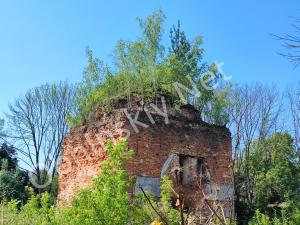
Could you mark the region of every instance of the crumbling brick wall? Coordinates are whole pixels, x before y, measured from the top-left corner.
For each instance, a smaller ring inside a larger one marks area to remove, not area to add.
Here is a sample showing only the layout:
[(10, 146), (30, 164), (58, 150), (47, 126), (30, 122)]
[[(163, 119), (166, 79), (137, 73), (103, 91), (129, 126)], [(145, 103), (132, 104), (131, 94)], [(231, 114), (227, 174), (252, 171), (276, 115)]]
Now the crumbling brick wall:
[[(73, 129), (64, 141), (62, 157), (59, 173), (59, 192), (58, 199), (59, 203), (68, 202), (76, 190), (89, 186), (96, 174), (100, 172), (101, 164), (106, 157), (103, 143), (108, 139), (116, 140), (122, 137), (128, 138), (129, 148), (135, 150), (135, 156), (127, 162), (126, 169), (129, 175), (136, 177), (136, 184), (130, 192), (134, 195), (140, 192), (140, 185), (155, 196), (159, 197), (159, 182), (162, 175), (169, 175), (174, 181), (174, 170), (180, 167), (180, 181), (186, 197), (186, 203), (203, 211), (208, 210), (203, 201), (203, 195), (216, 201), (224, 201), (227, 205), (227, 210), (232, 211), (233, 183), (231, 148), (231, 139), (229, 130), (224, 127), (209, 125), (198, 120), (195, 112), (189, 108), (182, 108), (180, 112), (170, 110), (167, 115), (153, 111), (134, 112), (130, 114), (127, 110), (119, 109), (104, 115), (96, 120), (92, 120), (86, 125)], [(206, 180), (199, 185), (199, 180), (195, 175), (204, 172)], [(139, 120), (134, 121), (135, 115)]]

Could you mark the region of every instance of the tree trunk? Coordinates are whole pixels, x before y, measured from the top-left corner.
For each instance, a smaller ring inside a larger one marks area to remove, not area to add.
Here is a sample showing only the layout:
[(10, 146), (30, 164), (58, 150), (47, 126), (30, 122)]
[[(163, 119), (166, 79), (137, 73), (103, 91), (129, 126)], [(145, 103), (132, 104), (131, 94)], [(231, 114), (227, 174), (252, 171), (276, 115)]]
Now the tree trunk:
[(4, 225), (4, 202), (2, 202), (1, 207), (1, 212), (2, 210), (1, 215), (1, 224)]

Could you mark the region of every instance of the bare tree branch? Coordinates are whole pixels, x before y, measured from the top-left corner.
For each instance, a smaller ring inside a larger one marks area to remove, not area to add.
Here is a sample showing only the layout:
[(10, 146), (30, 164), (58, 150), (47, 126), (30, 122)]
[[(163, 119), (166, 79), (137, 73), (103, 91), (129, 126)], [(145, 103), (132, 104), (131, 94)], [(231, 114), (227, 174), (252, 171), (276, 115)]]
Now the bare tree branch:
[(72, 104), (75, 93), (75, 88), (66, 82), (55, 84), (48, 84), (29, 90), (24, 97), (17, 99), (14, 103), (9, 105), (10, 114), (7, 114), (9, 131), (5, 138), (9, 142), (15, 146), (20, 154), (24, 156), (22, 161), (30, 168), (34, 170), (33, 172), (36, 176), (38, 184), (43, 184), (46, 173), (51, 173), (53, 177), (56, 172), (57, 164), (61, 151), (62, 142), (69, 128), (68, 127), (66, 121), (69, 110), (72, 110)]
[(140, 188), (144, 196), (148, 202), (151, 207), (159, 217), (165, 225), (169, 225), (168, 221), (167, 221), (163, 215), (161, 215), (161, 213), (156, 209), (155, 208), (152, 203), (151, 201), (141, 186)]
[(300, 63), (300, 28), (298, 25), (300, 22), (300, 20), (296, 19), (295, 18), (294, 24), (290, 25), (293, 29), (294, 34), (287, 34), (282, 36), (278, 35), (271, 34), (275, 39), (282, 42), (284, 47), (288, 50), (286, 53), (278, 53), (281, 55), (285, 57), (297, 67)]

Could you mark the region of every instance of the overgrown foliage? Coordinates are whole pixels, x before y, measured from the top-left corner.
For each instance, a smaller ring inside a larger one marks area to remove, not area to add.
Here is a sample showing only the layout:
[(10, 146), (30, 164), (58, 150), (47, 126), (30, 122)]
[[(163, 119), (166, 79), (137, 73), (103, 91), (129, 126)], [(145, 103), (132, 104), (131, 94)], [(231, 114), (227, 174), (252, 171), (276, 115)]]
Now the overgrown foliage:
[(111, 142), (106, 143), (106, 148), (108, 155), (108, 159), (101, 165), (101, 172), (94, 182), (92, 189), (80, 191), (74, 199), (72, 203), (72, 208), (65, 208), (60, 219), (64, 221), (59, 224), (98, 224), (117, 225), (126, 224), (131, 221), (136, 210), (136, 207), (134, 203), (130, 203), (129, 195), (127, 191), (130, 183), (127, 175), (125, 171), (124, 164), (127, 159), (132, 156), (133, 152), (131, 151), (127, 151), (127, 145), (126, 141), (120, 141), (114, 147)]
[(5, 216), (4, 220), (5, 224), (12, 225), (50, 225), (55, 224), (52, 218), (54, 218), (55, 209), (50, 205), (50, 198), (48, 194), (44, 193), (39, 197), (34, 194), (33, 190), (30, 190), (31, 197), (28, 202), (19, 209), (19, 201), (15, 200), (5, 203), (4, 212), (4, 216)]
[(0, 169), (2, 168), (2, 164), (3, 160), (7, 160), (8, 164), (8, 168), (10, 169), (14, 169), (18, 166), (17, 165), (18, 162), (16, 149), (12, 146), (7, 145), (9, 144), (3, 143), (0, 148)]
[[(155, 104), (162, 95), (170, 96), (174, 105), (191, 104), (198, 109), (202, 120), (213, 124), (222, 125), (228, 124), (233, 137), (233, 156), (235, 180), (236, 213), (239, 224), (262, 225), (289, 225), (300, 224), (300, 192), (300, 167), (299, 163), (300, 153), (300, 85), (296, 89), (290, 88), (286, 93), (287, 101), (283, 101), (275, 86), (251, 85), (235, 86), (220, 82), (223, 75), (219, 73), (217, 64), (208, 64), (203, 59), (202, 37), (197, 37), (191, 42), (182, 30), (179, 22), (170, 31), (170, 45), (162, 46), (164, 15), (160, 9), (144, 20), (138, 19), (142, 36), (136, 41), (119, 41), (113, 54), (114, 66), (110, 68), (94, 56), (90, 49), (86, 50), (88, 64), (84, 71), (83, 81), (79, 85), (73, 102), (74, 89), (66, 83), (55, 85), (45, 85), (31, 90), (22, 98), (17, 99), (11, 106), (7, 121), (11, 128), (3, 132), (3, 120), (0, 120), (0, 139), (13, 140), (18, 146), (1, 145), (0, 158), (7, 160), (0, 164), (0, 198), (4, 211), (4, 224), (29, 225), (84, 224), (117, 225), (130, 224), (179, 225), (183, 216), (171, 206), (171, 198), (172, 182), (164, 177), (161, 184), (161, 199), (157, 202), (148, 192), (132, 200), (127, 192), (134, 179), (126, 174), (124, 165), (126, 160), (134, 153), (128, 149), (126, 141), (121, 141), (114, 145), (110, 142), (106, 144), (108, 159), (102, 165), (102, 171), (95, 179), (92, 187), (78, 192), (75, 196), (70, 206), (57, 207), (55, 203), (57, 191), (57, 175), (55, 166), (60, 154), (61, 142), (68, 129), (66, 122), (66, 115), (73, 126), (86, 122), (93, 111), (99, 109), (109, 111), (120, 100), (126, 100), (129, 109), (134, 101), (140, 101), (143, 107), (151, 102)], [(27, 157), (26, 161), (39, 178), (48, 175), (46, 170), (39, 168), (42, 159), (46, 159), (45, 167), (53, 169), (52, 174), (55, 182), (45, 189), (46, 193), (37, 195), (33, 190), (25, 190), (22, 171), (18, 170), (15, 149)], [(217, 224), (227, 222), (215, 219), (210, 222)], [(289, 59), (297, 61), (297, 57), (290, 55)]]
[[(19, 209), (19, 201), (14, 200), (5, 203), (5, 218), (6, 224), (38, 224), (42, 225), (49, 224), (64, 224), (68, 225), (85, 224), (113, 225), (134, 224), (138, 225), (143, 224), (158, 224), (177, 225), (182, 224), (181, 219), (180, 212), (171, 206), (171, 200), (173, 188), (172, 183), (168, 178), (164, 177), (161, 184), (161, 198), (159, 202), (155, 200), (148, 192), (133, 199), (129, 196), (128, 189), (132, 183), (132, 178), (128, 176), (125, 170), (125, 163), (129, 158), (133, 156), (133, 151), (128, 150), (128, 146), (126, 141), (122, 140), (113, 145), (111, 141), (106, 144), (106, 149), (108, 156), (107, 160), (101, 165), (101, 172), (94, 180), (92, 187), (79, 191), (75, 196), (72, 202), (71, 206), (65, 206), (61, 207), (51, 206), (49, 194), (45, 193), (40, 197), (31, 192), (30, 201)], [(251, 152), (250, 162), (253, 179), (255, 179), (255, 207), (259, 209), (251, 220), (249, 224), (284, 224), (291, 225), (298, 224), (299, 220), (299, 211), (297, 207), (299, 197), (298, 195), (299, 179), (294, 175), (299, 174), (298, 169), (292, 149), (291, 140), (289, 134), (280, 134), (278, 133), (267, 139), (262, 145), (256, 146)], [(221, 221), (215, 221), (216, 225)]]
[(255, 176), (254, 198), (255, 208), (270, 215), (277, 209), (277, 214), (281, 208), (288, 209), (298, 204), (300, 197), (299, 189), (300, 183), (300, 175), (299, 166), (297, 162), (297, 156), (293, 148), (293, 142), (291, 136), (288, 134), (284, 134), (276, 133), (261, 144), (257, 143), (253, 152), (251, 153), (250, 160), (251, 173)]
[[(40, 198), (31, 191), (31, 196), (28, 202), (18, 210), (18, 201), (5, 202), (5, 212), (6, 224), (22, 225), (33, 224), (39, 225), (54, 224), (75, 225), (84, 224), (88, 225), (93, 224), (105, 225), (144, 224), (149, 224), (155, 220), (159, 221), (160, 217), (156, 213), (143, 196), (138, 196), (135, 200), (130, 198), (128, 191), (131, 182), (125, 170), (125, 162), (133, 155), (133, 151), (128, 150), (128, 146), (126, 141), (121, 140), (114, 146), (111, 141), (106, 144), (106, 149), (108, 154), (108, 158), (101, 166), (101, 172), (94, 181), (91, 188), (79, 191), (75, 196), (72, 202), (71, 206), (59, 207), (61, 208), (52, 207), (50, 203), (50, 196), (46, 193), (42, 194)], [(148, 193), (147, 195), (155, 209), (161, 213), (166, 219), (170, 225), (175, 225), (179, 224), (179, 212), (171, 207), (171, 189), (172, 183), (165, 177), (162, 182), (162, 197), (161, 203), (156, 202)]]
[[(180, 23), (172, 28), (170, 32), (170, 47), (166, 54), (166, 47), (161, 44), (161, 40), (163, 35), (163, 24), (165, 17), (162, 11), (158, 10), (144, 20), (138, 19), (141, 29), (142, 37), (135, 41), (119, 41), (113, 55), (115, 67), (111, 68), (104, 65), (102, 61), (94, 57), (92, 51), (87, 49), (88, 66), (84, 69), (84, 79), (80, 85), (77, 97), (75, 101), (76, 111), (70, 114), (69, 120), (72, 125), (76, 125), (85, 122), (88, 118), (90, 113), (98, 107), (104, 110), (108, 110), (117, 100), (126, 99), (129, 108), (133, 99), (141, 101), (143, 105), (153, 102), (155, 103), (161, 95), (166, 95), (171, 96), (174, 103), (179, 104), (193, 104), (200, 112), (199, 116), (205, 118), (206, 108), (213, 109), (215, 112), (206, 116), (214, 122), (224, 124), (229, 121), (219, 119), (224, 112), (224, 106), (223, 101), (226, 99), (224, 94), (215, 94), (214, 87), (221, 78), (216, 64), (209, 65), (203, 61), (202, 37), (196, 37), (193, 41), (189, 41), (185, 34), (181, 29)], [(217, 117), (214, 121), (213, 117)]]
[(3, 160), (2, 162), (2, 166), (0, 172), (0, 202), (14, 200), (14, 199), (18, 200), (24, 204), (26, 202), (27, 198), (27, 192), (24, 185), (25, 184), (24, 175), (17, 167), (12, 169), (9, 168), (9, 165), (7, 160)]
[[(235, 176), (237, 199), (236, 206), (240, 211), (238, 212), (241, 217), (240, 220), (247, 220), (255, 210), (257, 210), (271, 217), (280, 216), (283, 208), (286, 212), (290, 212), (299, 207), (300, 195), (299, 191), (300, 181), (300, 174), (297, 154), (293, 147), (293, 141), (290, 135), (286, 133), (276, 133), (263, 142), (256, 141), (252, 144), (249, 159), (244, 158), (240, 166), (240, 170), (236, 171)], [(250, 189), (253, 192), (250, 192), (252, 201), (250, 206), (246, 193), (247, 185), (251, 185)], [(243, 172), (247, 167), (250, 182), (246, 179)], [(242, 217), (246, 215), (246, 219)]]
[(258, 210), (257, 209), (254, 216), (249, 223), (249, 225), (296, 225), (300, 223), (300, 211), (298, 210), (294, 211), (290, 216), (283, 210), (282, 209), (281, 215), (283, 216), (279, 217), (275, 216), (271, 217), (262, 213)]

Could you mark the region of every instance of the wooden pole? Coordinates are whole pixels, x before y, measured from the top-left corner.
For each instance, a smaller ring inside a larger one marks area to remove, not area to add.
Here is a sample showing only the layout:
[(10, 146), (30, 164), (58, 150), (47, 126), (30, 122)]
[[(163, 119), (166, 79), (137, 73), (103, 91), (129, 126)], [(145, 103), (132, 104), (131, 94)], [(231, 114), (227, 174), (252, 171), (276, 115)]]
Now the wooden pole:
[(2, 216), (1, 223), (3, 225), (4, 225), (4, 203), (3, 200), (1, 205), (3, 205), (1, 207), (2, 209), (1, 216), (2, 214), (1, 218)]
[(183, 212), (183, 203), (182, 188), (181, 189), (180, 184), (178, 170), (175, 171), (176, 179), (176, 184), (179, 190), (178, 198), (179, 204), (180, 217), (181, 221), (181, 225), (185, 225), (184, 213)]

